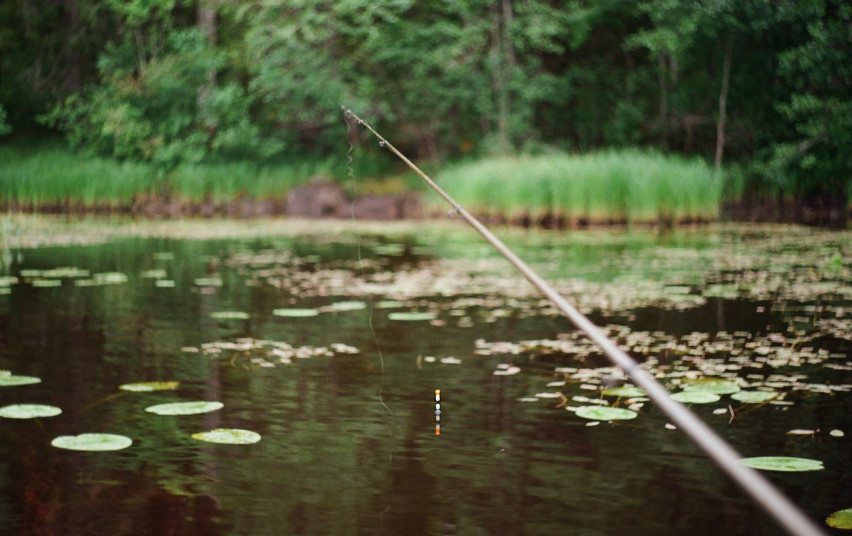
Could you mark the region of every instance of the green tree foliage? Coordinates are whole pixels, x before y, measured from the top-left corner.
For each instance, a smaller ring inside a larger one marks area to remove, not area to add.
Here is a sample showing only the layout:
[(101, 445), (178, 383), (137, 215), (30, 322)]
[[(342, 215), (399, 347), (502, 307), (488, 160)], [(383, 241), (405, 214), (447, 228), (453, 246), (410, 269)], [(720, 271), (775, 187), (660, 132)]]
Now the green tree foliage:
[(784, 1), (779, 12), (779, 19), (803, 35), (802, 39), (779, 54), (779, 73), (791, 91), (785, 100), (777, 104), (779, 112), (790, 127), (787, 136), (773, 144), (773, 153), (767, 164), (768, 175), (781, 184), (794, 183), (807, 192), (838, 192), (845, 201), (852, 171), (852, 62), (852, 6), (846, 2), (830, 0), (815, 0), (802, 4)]
[(42, 3), (0, 0), (0, 99), (17, 134), (29, 131), (38, 115), (77, 144), (126, 159), (149, 160), (167, 165), (239, 156), (258, 160), (280, 152), (336, 152), (347, 134), (339, 111), (342, 104), (367, 117), (402, 149), (420, 159), (440, 160), (477, 151), (481, 153), (545, 150), (549, 147), (582, 151), (602, 147), (649, 146), (726, 162), (745, 162), (753, 176), (783, 192), (828, 191), (847, 184), (851, 173), (850, 7), (840, 0), (596, 0), (478, 0), (419, 2), (412, 0), (245, 0), (240, 2), (155, 0), (58, 0)]
[(258, 126), (250, 118), (251, 99), (238, 83), (227, 81), (211, 84), (211, 75), (223, 70), (226, 64), (226, 52), (209, 42), (197, 27), (175, 28), (169, 15), (174, 4), (173, 0), (141, 0), (135, 3), (111, 2), (127, 27), (122, 40), (116, 44), (108, 43), (98, 61), (98, 82), (71, 96), (44, 116), (44, 121), (67, 132), (71, 141), (120, 158), (148, 160), (170, 166), (181, 162), (196, 163), (211, 157), (267, 157), (279, 150), (279, 143), (263, 137)]

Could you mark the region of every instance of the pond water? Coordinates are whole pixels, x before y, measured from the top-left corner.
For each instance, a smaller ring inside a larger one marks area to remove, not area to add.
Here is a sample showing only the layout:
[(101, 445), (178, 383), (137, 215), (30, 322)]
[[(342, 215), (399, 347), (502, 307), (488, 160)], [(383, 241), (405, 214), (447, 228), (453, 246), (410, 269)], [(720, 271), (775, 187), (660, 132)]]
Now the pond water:
[[(0, 376), (30, 376), (40, 383), (0, 387), (0, 405), (45, 404), (62, 409), (59, 415), (29, 419), (0, 418), (0, 533), (21, 535), (538, 534), (544, 535), (779, 534), (781, 530), (644, 398), (607, 396), (600, 391), (626, 382), (578, 332), (462, 224), (420, 223), (378, 226), (348, 222), (189, 222), (155, 223), (67, 221), (38, 218), (5, 221), (0, 307)], [(723, 393), (718, 401), (690, 407), (744, 456), (790, 456), (820, 460), (823, 471), (764, 473), (820, 524), (833, 511), (852, 507), (849, 446), (852, 355), (852, 234), (792, 227), (710, 226), (660, 235), (649, 231), (528, 232), (500, 229), (508, 244), (675, 392), (721, 380), (741, 391), (770, 391), (774, 399), (746, 404)], [(85, 433), (119, 434), (133, 441), (122, 450), (87, 452), (53, 447), (54, 438)], [(145, 410), (156, 404), (196, 401), (220, 402), (220, 410), (188, 415), (162, 415)], [(193, 434), (221, 428), (253, 431), (261, 440), (247, 445), (199, 441)], [(626, 421), (593, 421), (574, 414), (579, 407), (600, 405), (632, 409), (638, 416)], [(138, 382), (169, 382), (164, 390), (130, 391), (119, 387)]]

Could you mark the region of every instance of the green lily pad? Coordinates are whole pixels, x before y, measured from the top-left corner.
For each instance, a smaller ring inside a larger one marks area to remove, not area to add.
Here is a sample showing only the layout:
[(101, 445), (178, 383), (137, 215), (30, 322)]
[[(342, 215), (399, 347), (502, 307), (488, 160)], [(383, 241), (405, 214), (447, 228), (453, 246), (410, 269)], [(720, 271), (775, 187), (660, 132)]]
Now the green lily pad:
[(383, 309), (398, 308), (403, 306), (403, 303), (397, 300), (382, 300), (377, 302), (375, 306), (378, 309)]
[(224, 284), (221, 278), (213, 277), (209, 277), (207, 278), (196, 278), (194, 281), (194, 285), (202, 287), (220, 287)]
[(602, 390), (602, 394), (606, 396), (612, 396), (628, 398), (646, 397), (647, 395), (643, 389), (634, 386), (626, 385), (621, 387)]
[(0, 387), (9, 386), (14, 386), (36, 384), (41, 382), (41, 378), (29, 376), (9, 375), (0, 375)]
[(707, 380), (700, 380), (684, 386), (684, 391), (699, 391), (717, 394), (718, 395), (730, 394), (735, 393), (741, 390), (739, 386), (731, 382), (722, 380), (712, 379)]
[(37, 280), (33, 280), (31, 283), (32, 286), (38, 288), (49, 288), (58, 287), (62, 286), (62, 281), (57, 279), (41, 279)]
[(119, 389), (128, 391), (139, 392), (145, 392), (163, 390), (175, 390), (179, 385), (179, 381), (152, 381), (150, 382), (140, 382), (124, 384), (118, 387)]
[(430, 312), (404, 311), (389, 313), (387, 317), (391, 320), (400, 321), (422, 321), (433, 320), (438, 316), (434, 313)]
[(161, 415), (187, 415), (207, 413), (221, 409), (225, 405), (217, 401), (194, 401), (192, 402), (181, 402), (160, 404), (147, 407), (144, 411)]
[(362, 310), (367, 308), (367, 304), (362, 301), (345, 301), (331, 304), (330, 307), (332, 310), (340, 312), (347, 311)]
[(314, 317), (320, 314), (317, 309), (309, 308), (281, 308), (273, 310), (273, 315), (281, 317), (292, 318), (299, 318)]
[(740, 402), (747, 403), (762, 403), (777, 397), (779, 393), (772, 391), (742, 391), (731, 394), (731, 398)]
[(197, 440), (214, 443), (223, 444), (252, 444), (261, 441), (261, 436), (255, 432), (241, 429), (227, 429), (220, 428), (205, 432), (194, 433), (192, 437)]
[(831, 527), (835, 528), (848, 530), (852, 529), (852, 508), (848, 509), (840, 510), (829, 515), (826, 519), (826, 524)]
[(823, 463), (818, 460), (804, 458), (767, 456), (765, 457), (759, 457), (743, 458), (738, 461), (743, 464), (755, 469), (775, 471), (795, 472), (820, 470), (824, 469)]
[(105, 451), (120, 450), (128, 447), (132, 444), (132, 440), (128, 437), (122, 435), (97, 433), (84, 433), (76, 436), (60, 436), (55, 438), (51, 443), (52, 446), (65, 449), (83, 451)]
[(720, 396), (717, 393), (700, 390), (693, 390), (691, 391), (684, 391), (672, 394), (670, 398), (682, 403), (703, 404), (716, 402), (720, 400)]
[(222, 320), (242, 320), (249, 319), (251, 315), (249, 313), (238, 311), (216, 311), (210, 313), (210, 317), (215, 319)]
[(586, 419), (602, 421), (619, 420), (629, 420), (637, 417), (638, 413), (631, 410), (620, 408), (615, 408), (603, 406), (584, 406), (577, 409), (574, 413), (578, 416)]
[(53, 406), (37, 404), (15, 404), (0, 408), (0, 417), (16, 419), (25, 419), (56, 416), (63, 412), (60, 408)]

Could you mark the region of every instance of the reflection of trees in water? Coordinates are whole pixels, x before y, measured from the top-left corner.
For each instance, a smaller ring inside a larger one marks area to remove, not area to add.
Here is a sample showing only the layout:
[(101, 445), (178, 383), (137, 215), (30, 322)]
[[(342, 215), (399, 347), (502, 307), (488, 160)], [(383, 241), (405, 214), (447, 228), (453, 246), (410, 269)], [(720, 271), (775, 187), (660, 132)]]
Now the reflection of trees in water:
[[(162, 488), (156, 479), (148, 475), (157, 474), (157, 469), (149, 470), (150, 464), (143, 464), (135, 470), (104, 469), (90, 458), (90, 453), (63, 453), (45, 446), (44, 438), (35, 434), (29, 438), (17, 437), (16, 442), (21, 448), (18, 463), (7, 468), (9, 478), (5, 483), (5, 494), (16, 513), (5, 521), (6, 533), (39, 536), (77, 535), (108, 536), (174, 535), (191, 536), (213, 536), (224, 534), (220, 507), (216, 499), (208, 495), (176, 494)], [(124, 456), (118, 453), (93, 453), (94, 456), (106, 457)]]

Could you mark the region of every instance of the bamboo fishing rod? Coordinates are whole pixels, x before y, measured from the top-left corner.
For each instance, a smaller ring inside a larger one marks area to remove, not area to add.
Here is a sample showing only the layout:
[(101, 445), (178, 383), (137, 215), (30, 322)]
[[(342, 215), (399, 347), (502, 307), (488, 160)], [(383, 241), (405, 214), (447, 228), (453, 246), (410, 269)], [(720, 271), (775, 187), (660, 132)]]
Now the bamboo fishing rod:
[(717, 434), (686, 407), (672, 398), (666, 388), (612, 341), (593, 323), (573, 306), (508, 247), (403, 154), (367, 123), (343, 105), (344, 114), (369, 130), (379, 141), (380, 147), (386, 148), (400, 159), (435, 191), (453, 207), (454, 211), (479, 233), (490, 244), (496, 249), (531, 283), (544, 295), (579, 329), (598, 345), (606, 356), (615, 364), (656, 403), (659, 408), (732, 479), (782, 527), (790, 534), (796, 536), (818, 536), (826, 533), (766, 478), (757, 471), (740, 463), (741, 456)]

